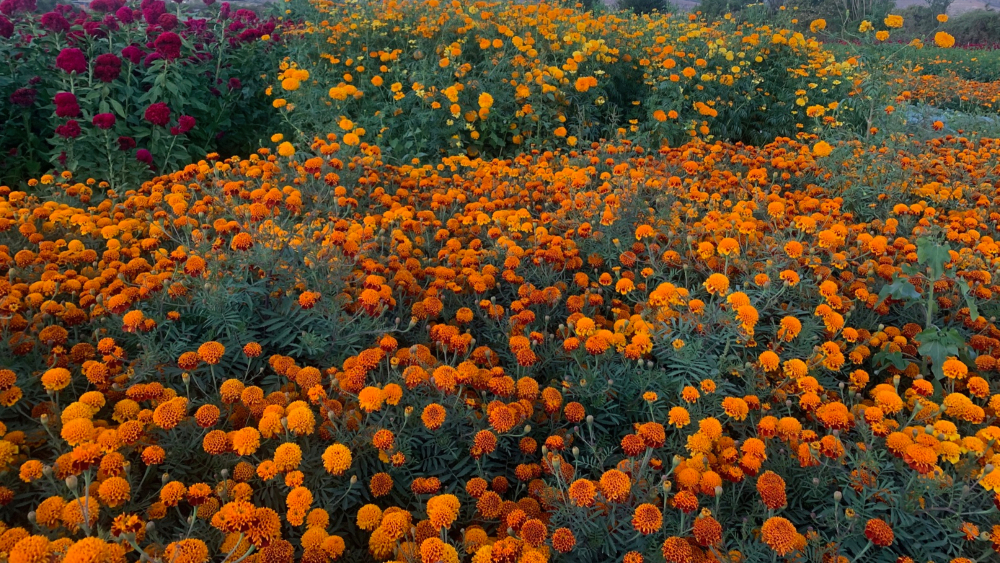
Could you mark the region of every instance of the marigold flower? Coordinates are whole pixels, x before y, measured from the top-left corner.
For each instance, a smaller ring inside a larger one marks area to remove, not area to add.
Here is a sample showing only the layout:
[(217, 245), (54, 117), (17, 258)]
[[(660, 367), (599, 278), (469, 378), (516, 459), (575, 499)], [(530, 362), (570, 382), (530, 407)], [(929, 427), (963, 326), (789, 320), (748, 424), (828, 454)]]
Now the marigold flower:
[(130, 499), (130, 494), (131, 488), (127, 480), (118, 476), (112, 476), (102, 482), (98, 488), (98, 492), (101, 502), (112, 508), (119, 506)]
[(665, 540), (661, 547), (661, 551), (663, 556), (668, 563), (690, 563), (693, 559), (693, 551), (689, 543), (684, 539), (674, 536)]
[(427, 501), (427, 512), (429, 520), (435, 529), (449, 528), (457, 517), (460, 508), (460, 504), (458, 500), (454, 495), (447, 494), (433, 497)]
[(729, 280), (725, 275), (716, 273), (709, 276), (703, 285), (710, 294), (717, 295), (721, 295), (725, 294), (729, 287)]
[(894, 533), (891, 527), (883, 520), (876, 518), (868, 520), (865, 527), (865, 536), (877, 546), (882, 547), (888, 547), (894, 542)]
[(649, 535), (658, 532), (662, 526), (663, 521), (660, 509), (651, 504), (641, 504), (635, 509), (632, 520), (632, 527), (644, 535)]
[(798, 533), (794, 525), (788, 520), (782, 517), (773, 516), (767, 519), (761, 527), (761, 540), (780, 556), (784, 556), (791, 552), (794, 548)]
[(389, 474), (380, 472), (372, 476), (369, 484), (369, 488), (373, 496), (380, 497), (387, 495), (391, 490), (393, 486), (393, 480)]
[(601, 492), (608, 501), (613, 502), (622, 502), (628, 497), (631, 489), (631, 480), (626, 474), (616, 469), (612, 469), (604, 472), (601, 477), (599, 482)]
[(722, 527), (720, 523), (711, 516), (702, 516), (694, 520), (692, 532), (695, 539), (700, 546), (707, 547), (716, 545), (722, 540)]
[(333, 475), (342, 475), (352, 466), (352, 455), (350, 449), (341, 444), (333, 444), (324, 451), (322, 457), (326, 471)]
[(786, 506), (787, 502), (786, 498), (785, 481), (778, 475), (771, 471), (767, 471), (758, 477), (756, 487), (763, 503), (771, 510), (777, 510)]
[(11, 549), (9, 547), (8, 560), (11, 563), (43, 563), (48, 560), (50, 542), (47, 537), (40, 535), (34, 535), (22, 539), (16, 542)]
[(220, 361), (225, 352), (225, 347), (220, 343), (213, 341), (209, 341), (200, 345), (197, 352), (199, 358), (206, 363), (210, 365), (215, 365)]
[(71, 375), (68, 369), (60, 368), (53, 368), (48, 370), (42, 375), (41, 380), (43, 387), (48, 391), (59, 391), (67, 387), (71, 381)]
[(202, 540), (194, 538), (190, 538), (169, 544), (164, 551), (164, 557), (166, 560), (178, 563), (203, 563), (209, 559), (209, 553), (208, 548)]

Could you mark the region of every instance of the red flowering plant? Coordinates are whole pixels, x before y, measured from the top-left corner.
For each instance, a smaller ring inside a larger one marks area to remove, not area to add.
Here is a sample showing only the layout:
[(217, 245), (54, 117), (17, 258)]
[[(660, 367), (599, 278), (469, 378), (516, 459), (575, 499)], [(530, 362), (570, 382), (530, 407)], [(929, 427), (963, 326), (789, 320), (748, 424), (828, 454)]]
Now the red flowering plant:
[(281, 35), (274, 19), (261, 17), (249, 10), (234, 10), (226, 3), (188, 14), (177, 8), (171, 11), (162, 0), (144, 0), (137, 6), (118, 0), (93, 0), (86, 11), (66, 4), (41, 14), (32, 0), (5, 0), (0, 11), (0, 59), (3, 63), (0, 76), (0, 147), (8, 164), (0, 178), (9, 181), (55, 169), (105, 181), (113, 188), (127, 177), (150, 175), (152, 169), (170, 169), (204, 153), (242, 151), (259, 137), (255, 128), (268, 125), (269, 109), (251, 62), (267, 64)]

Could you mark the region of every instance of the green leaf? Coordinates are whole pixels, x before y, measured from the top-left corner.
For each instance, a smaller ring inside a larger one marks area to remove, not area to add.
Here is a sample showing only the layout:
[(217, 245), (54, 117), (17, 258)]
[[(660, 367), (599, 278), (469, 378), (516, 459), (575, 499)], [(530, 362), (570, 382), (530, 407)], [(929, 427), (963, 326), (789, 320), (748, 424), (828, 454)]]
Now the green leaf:
[(899, 370), (904, 370), (908, 364), (903, 358), (901, 351), (889, 352), (885, 349), (884, 349), (873, 355), (872, 360), (876, 365), (885, 366), (887, 363)]
[(958, 283), (970, 312), (970, 317), (972, 321), (977, 321), (980, 316), (978, 310), (978, 308), (972, 295), (971, 294), (971, 289), (967, 281), (959, 278)]
[(930, 267), (931, 271), (931, 279), (936, 280), (942, 276), (944, 272), (944, 264), (950, 261), (950, 246), (937, 244), (934, 240), (927, 238), (921, 238), (916, 241), (917, 251), (918, 263)]
[(958, 355), (960, 345), (964, 344), (964, 340), (959, 332), (954, 329), (941, 330), (933, 327), (922, 331), (916, 338), (920, 343), (918, 350), (921, 355), (931, 358), (933, 371), (938, 381), (944, 378), (942, 367), (945, 360), (949, 357)]
[(121, 117), (126, 117), (125, 109), (119, 101), (114, 99), (110, 99), (109, 102), (111, 106), (114, 110), (116, 114), (117, 114)]
[(921, 295), (907, 278), (898, 277), (890, 284), (883, 287), (879, 294), (879, 299), (876, 308), (880, 305), (889, 297), (898, 300), (910, 302), (921, 300)]

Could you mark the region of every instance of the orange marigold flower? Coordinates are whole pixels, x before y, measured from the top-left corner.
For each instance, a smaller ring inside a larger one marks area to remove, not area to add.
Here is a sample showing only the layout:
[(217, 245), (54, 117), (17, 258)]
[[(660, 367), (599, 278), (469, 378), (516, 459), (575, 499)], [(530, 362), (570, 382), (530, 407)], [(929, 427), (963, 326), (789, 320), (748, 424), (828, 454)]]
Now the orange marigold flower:
[(521, 526), (519, 532), (522, 539), (526, 544), (532, 547), (538, 547), (542, 545), (547, 538), (547, 528), (541, 520), (532, 518), (525, 521)]
[(631, 480), (626, 474), (616, 469), (612, 469), (604, 472), (601, 477), (599, 483), (601, 492), (608, 501), (613, 502), (622, 502), (628, 497), (631, 489)]
[(130, 486), (127, 480), (118, 476), (114, 476), (106, 479), (102, 482), (98, 488), (98, 494), (102, 503), (113, 508), (118, 506), (129, 500), (130, 496)]
[(436, 403), (431, 403), (425, 407), (421, 415), (421, 419), (427, 429), (432, 430), (438, 430), (443, 424), (446, 417), (446, 411), (443, 406)]
[(767, 471), (758, 477), (756, 487), (765, 506), (772, 510), (777, 510), (787, 505), (785, 481), (777, 474), (772, 471)]
[(690, 414), (684, 407), (676, 406), (670, 409), (668, 416), (668, 424), (680, 428), (687, 426), (690, 422)]
[(428, 500), (426, 510), (430, 521), (435, 530), (439, 530), (443, 528), (449, 528), (457, 517), (461, 506), (458, 500), (454, 495), (448, 494), (435, 496)]
[(557, 528), (552, 535), (552, 545), (555, 550), (560, 553), (568, 553), (576, 546), (576, 538), (570, 529), (564, 527), (562, 528)]
[(726, 397), (722, 402), (722, 407), (727, 416), (736, 420), (741, 421), (746, 419), (749, 413), (749, 406), (743, 399), (734, 397)]
[(41, 535), (35, 535), (21, 539), (14, 544), (12, 548), (8, 548), (9, 552), (7, 558), (10, 563), (46, 563), (49, 559), (50, 540), (46, 537)]
[(782, 517), (773, 516), (769, 518), (764, 523), (761, 528), (761, 540), (779, 555), (783, 556), (791, 552), (794, 548), (798, 533), (794, 525), (788, 520)]
[(874, 545), (881, 547), (889, 547), (894, 541), (894, 533), (890, 525), (882, 519), (874, 518), (868, 520), (865, 527), (865, 535)]
[(569, 486), (569, 497), (576, 506), (583, 507), (588, 507), (593, 505), (597, 489), (595, 485), (592, 481), (585, 479), (577, 479)]
[(644, 535), (649, 535), (659, 531), (662, 526), (663, 521), (662, 514), (659, 508), (651, 504), (645, 503), (638, 506), (635, 510), (633, 515), (632, 524), (633, 528)]
[(250, 342), (243, 346), (242, 350), (244, 355), (249, 358), (255, 358), (259, 357), (262, 353), (262, 348), (260, 344), (256, 342)]
[(722, 527), (720, 523), (711, 516), (703, 516), (696, 519), (694, 523), (692, 532), (695, 539), (700, 545), (706, 547), (718, 544), (722, 538)]
[(343, 475), (352, 464), (352, 454), (349, 448), (341, 444), (334, 444), (326, 448), (322, 456), (325, 470), (333, 475)]
[(215, 365), (220, 361), (225, 352), (225, 347), (219, 343), (214, 341), (210, 341), (202, 344), (198, 349), (197, 353), (199, 358), (206, 363), (210, 365)]
[(391, 490), (393, 486), (393, 481), (390, 475), (389, 474), (382, 472), (374, 474), (369, 483), (369, 488), (373, 496), (380, 497), (387, 495)]
[(664, 541), (661, 548), (661, 552), (667, 563), (690, 563), (693, 559), (693, 551), (691, 546), (685, 539), (673, 536)]
[(169, 544), (164, 551), (164, 559), (173, 563), (203, 563), (209, 559), (209, 553), (208, 548), (202, 539), (190, 538)]
[(297, 469), (302, 460), (302, 451), (299, 445), (294, 443), (284, 443), (277, 447), (274, 454), (274, 462), (278, 470), (282, 472), (288, 472)]
[(48, 391), (59, 391), (67, 387), (71, 381), (71, 373), (66, 368), (53, 368), (48, 370), (42, 375), (41, 380), (43, 387)]
[(694, 512), (698, 508), (699, 504), (697, 496), (689, 490), (680, 490), (671, 500), (671, 505), (687, 514)]
[(723, 274), (716, 273), (709, 276), (703, 285), (710, 294), (717, 295), (721, 295), (725, 294), (729, 287), (729, 279)]

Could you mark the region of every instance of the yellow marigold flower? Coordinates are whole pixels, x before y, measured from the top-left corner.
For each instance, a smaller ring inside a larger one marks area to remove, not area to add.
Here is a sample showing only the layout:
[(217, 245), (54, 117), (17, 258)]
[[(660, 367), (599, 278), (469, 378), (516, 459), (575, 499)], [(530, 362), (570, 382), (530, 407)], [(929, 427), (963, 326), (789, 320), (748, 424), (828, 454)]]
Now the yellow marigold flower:
[(291, 143), (286, 141), (287, 142), (283, 142), (279, 145), (277, 150), (279, 155), (283, 157), (292, 157), (295, 153), (295, 148)]
[(350, 467), (352, 463), (352, 455), (350, 449), (342, 444), (334, 444), (326, 448), (322, 457), (326, 471), (334, 475), (343, 475)]
[(49, 561), (49, 552), (50, 542), (47, 537), (40, 535), (34, 535), (19, 540), (9, 551), (7, 559), (11, 563), (44, 563)]
[(274, 462), (278, 471), (283, 472), (288, 472), (297, 469), (302, 460), (302, 451), (299, 445), (294, 443), (284, 443), (277, 447), (274, 454)]
[(955, 37), (946, 32), (940, 31), (935, 33), (934, 37), (934, 41), (935, 45), (941, 48), (951, 48), (955, 43)]
[(44, 388), (48, 391), (59, 391), (67, 387), (71, 381), (71, 373), (66, 368), (53, 368), (48, 370), (42, 375), (41, 380)]
[(371, 504), (366, 504), (358, 511), (357, 518), (357, 524), (360, 529), (368, 531), (372, 531), (378, 526), (382, 519), (382, 511), (378, 506)]
[(709, 276), (703, 285), (710, 294), (717, 295), (723, 295), (728, 291), (730, 282), (728, 278), (722, 274), (716, 273)]
[(903, 20), (902, 16), (890, 14), (884, 18), (884, 23), (887, 27), (895, 29), (897, 28), (901, 28), (903, 24)]

